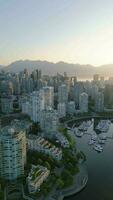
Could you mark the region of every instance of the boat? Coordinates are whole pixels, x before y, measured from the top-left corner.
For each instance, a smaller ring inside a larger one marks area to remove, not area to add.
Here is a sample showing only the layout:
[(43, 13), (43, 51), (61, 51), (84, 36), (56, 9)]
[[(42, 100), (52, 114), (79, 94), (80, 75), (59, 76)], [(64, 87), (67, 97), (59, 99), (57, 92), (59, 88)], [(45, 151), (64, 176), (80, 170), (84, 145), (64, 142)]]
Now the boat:
[(98, 147), (101, 149), (102, 149), (104, 148), (100, 145), (98, 144), (94, 145)]
[(105, 140), (103, 139), (99, 139), (98, 142), (100, 144), (105, 144)]
[(92, 140), (96, 141), (97, 139), (97, 135), (93, 135), (91, 136), (91, 140)]
[(107, 138), (107, 136), (102, 134), (98, 136), (100, 137), (99, 138), (102, 140), (106, 140)]
[(100, 145), (95, 145), (94, 148), (94, 150), (98, 152), (102, 152), (103, 151), (103, 147)]
[(91, 139), (88, 143), (89, 145), (93, 145), (95, 142), (95, 141)]
[(90, 121), (84, 121), (78, 128), (78, 130), (82, 131), (86, 131), (86, 133), (88, 129), (91, 125), (93, 123), (89, 120)]
[(96, 125), (96, 130), (97, 130), (101, 132), (105, 132), (103, 133), (108, 132), (111, 122), (110, 120), (101, 120), (97, 126)]

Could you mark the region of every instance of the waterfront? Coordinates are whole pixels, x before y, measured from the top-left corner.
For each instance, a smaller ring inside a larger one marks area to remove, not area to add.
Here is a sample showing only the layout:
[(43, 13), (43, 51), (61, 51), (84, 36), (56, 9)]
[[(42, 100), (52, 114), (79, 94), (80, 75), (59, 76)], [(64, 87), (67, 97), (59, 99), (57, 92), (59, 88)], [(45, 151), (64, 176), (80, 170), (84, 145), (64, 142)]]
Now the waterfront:
[[(113, 152), (113, 139), (108, 139), (104, 147), (104, 151), (102, 153), (98, 153), (92, 149), (92, 147), (88, 145), (88, 142), (91, 136), (89, 135), (85, 135), (81, 138), (76, 138), (77, 144), (77, 148), (78, 148), (84, 152), (87, 157), (87, 165), (89, 178), (88, 183), (85, 189), (76, 195), (66, 198), (64, 199), (67, 200), (85, 200), (83, 199), (92, 200), (113, 200)], [(113, 132), (113, 123), (108, 134), (111, 135)]]

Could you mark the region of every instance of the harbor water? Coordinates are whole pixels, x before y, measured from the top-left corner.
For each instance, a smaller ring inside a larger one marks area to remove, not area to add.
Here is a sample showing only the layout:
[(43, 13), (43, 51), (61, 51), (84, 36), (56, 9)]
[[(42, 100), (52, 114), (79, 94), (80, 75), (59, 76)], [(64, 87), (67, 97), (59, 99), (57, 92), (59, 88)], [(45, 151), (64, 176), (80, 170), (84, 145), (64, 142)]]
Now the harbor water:
[[(105, 143), (103, 147), (103, 152), (101, 153), (96, 152), (93, 148), (93, 146), (88, 145), (88, 143), (91, 137), (91, 136), (86, 134), (82, 137), (80, 138), (76, 137), (76, 142), (77, 148), (78, 148), (84, 152), (87, 158), (87, 162), (88, 174), (89, 178), (88, 183), (84, 190), (77, 194), (69, 197), (64, 199), (67, 200), (113, 200), (113, 139), (108, 138)], [(107, 135), (111, 137), (113, 133), (113, 124), (111, 124), (108, 132)]]

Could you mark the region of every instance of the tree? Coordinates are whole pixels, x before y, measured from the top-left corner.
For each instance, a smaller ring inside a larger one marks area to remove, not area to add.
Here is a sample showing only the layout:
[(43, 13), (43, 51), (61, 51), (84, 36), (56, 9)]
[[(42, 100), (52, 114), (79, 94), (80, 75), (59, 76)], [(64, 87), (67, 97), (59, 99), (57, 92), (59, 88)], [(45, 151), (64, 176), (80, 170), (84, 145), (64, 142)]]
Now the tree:
[(45, 165), (47, 168), (47, 169), (51, 170), (51, 164), (50, 166), (49, 161), (48, 163), (46, 160)]
[(39, 158), (38, 160), (38, 164), (41, 165), (43, 163), (42, 159)]
[(1, 190), (0, 195), (0, 200), (4, 200), (4, 194)]
[(62, 179), (58, 178), (60, 179), (57, 179), (57, 185), (58, 189), (62, 189), (64, 187), (64, 183)]
[(39, 123), (36, 123), (36, 122), (32, 124), (31, 130), (32, 134), (33, 134), (37, 135), (40, 131), (41, 133), (41, 129)]

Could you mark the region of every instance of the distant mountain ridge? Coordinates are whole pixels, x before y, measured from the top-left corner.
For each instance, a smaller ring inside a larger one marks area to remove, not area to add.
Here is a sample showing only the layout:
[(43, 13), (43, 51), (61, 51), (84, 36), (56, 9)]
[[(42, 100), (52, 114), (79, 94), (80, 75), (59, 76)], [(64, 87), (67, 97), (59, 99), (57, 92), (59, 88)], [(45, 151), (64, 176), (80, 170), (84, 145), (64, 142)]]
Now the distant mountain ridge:
[(34, 61), (30, 60), (19, 60), (12, 63), (11, 64), (4, 67), (0, 65), (0, 70), (1, 68), (4, 69), (6, 71), (16, 72), (17, 73), (23, 70), (25, 69), (23, 68), (27, 68), (30, 72), (36, 69), (41, 69), (43, 74), (51, 75), (55, 75), (58, 71), (58, 73), (62, 73), (67, 72), (68, 75), (72, 75), (73, 76), (75, 75), (80, 78), (90, 78), (96, 73), (101, 74), (99, 75), (107, 77), (109, 76), (113, 76), (113, 64), (104, 65), (97, 67), (91, 66), (93, 65), (88, 65), (74, 64), (62, 62), (55, 63), (46, 61), (42, 61), (38, 60)]

